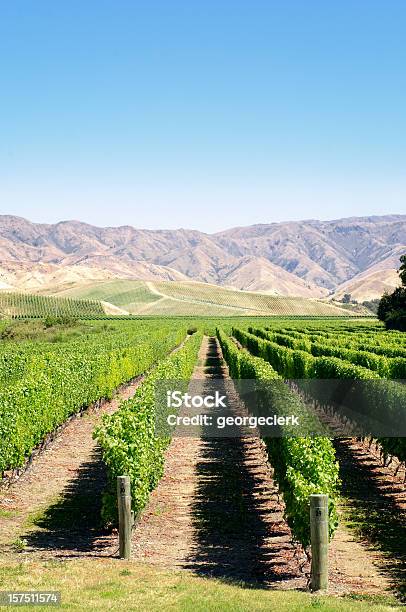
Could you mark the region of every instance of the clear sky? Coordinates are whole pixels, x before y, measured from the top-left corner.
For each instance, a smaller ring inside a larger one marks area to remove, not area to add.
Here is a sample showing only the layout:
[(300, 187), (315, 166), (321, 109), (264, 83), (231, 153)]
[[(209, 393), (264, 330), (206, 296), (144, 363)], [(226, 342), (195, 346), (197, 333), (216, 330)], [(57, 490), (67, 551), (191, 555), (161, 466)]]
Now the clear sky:
[(22, 215), (34, 221), (53, 222), (64, 219), (77, 219), (100, 225), (128, 224), (148, 228), (190, 227), (210, 232), (233, 226), (285, 220), (406, 212), (406, 0), (183, 0), (0, 0), (0, 213)]

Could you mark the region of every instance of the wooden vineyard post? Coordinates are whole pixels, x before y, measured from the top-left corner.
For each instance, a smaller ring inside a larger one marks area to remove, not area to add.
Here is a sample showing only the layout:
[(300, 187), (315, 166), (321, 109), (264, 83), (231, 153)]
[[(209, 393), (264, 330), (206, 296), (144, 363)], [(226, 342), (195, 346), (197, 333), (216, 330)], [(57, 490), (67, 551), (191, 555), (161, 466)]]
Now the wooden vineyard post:
[(311, 566), (311, 582), (310, 586), (312, 591), (325, 590), (328, 588), (328, 551), (329, 533), (328, 500), (328, 496), (323, 494), (314, 494), (310, 496), (310, 518), (311, 540), (311, 553), (312, 557)]
[(117, 483), (118, 512), (119, 522), (119, 556), (123, 559), (130, 559), (131, 553), (131, 540), (133, 521), (133, 516), (131, 510), (131, 503), (130, 480), (129, 476), (117, 476)]

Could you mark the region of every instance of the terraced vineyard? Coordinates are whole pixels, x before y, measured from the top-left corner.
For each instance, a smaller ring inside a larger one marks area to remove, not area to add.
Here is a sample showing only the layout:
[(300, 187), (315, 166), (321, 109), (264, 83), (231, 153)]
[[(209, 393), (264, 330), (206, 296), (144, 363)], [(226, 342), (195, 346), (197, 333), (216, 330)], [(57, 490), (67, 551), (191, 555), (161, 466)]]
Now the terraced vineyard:
[(342, 316), (348, 317), (352, 314), (370, 316), (371, 313), (361, 306), (349, 309), (326, 301), (292, 297), (276, 296), (244, 291), (238, 291), (204, 283), (193, 282), (113, 280), (94, 282), (70, 288), (56, 287), (52, 291), (55, 295), (74, 298), (100, 300), (105, 304), (110, 304), (121, 309), (123, 315), (127, 313), (154, 316), (190, 315), (195, 316)]
[(82, 319), (103, 316), (105, 312), (100, 301), (89, 299), (78, 299), (67, 297), (58, 297), (0, 291), (0, 318), (15, 318), (26, 317), (43, 318), (49, 316), (62, 316)]

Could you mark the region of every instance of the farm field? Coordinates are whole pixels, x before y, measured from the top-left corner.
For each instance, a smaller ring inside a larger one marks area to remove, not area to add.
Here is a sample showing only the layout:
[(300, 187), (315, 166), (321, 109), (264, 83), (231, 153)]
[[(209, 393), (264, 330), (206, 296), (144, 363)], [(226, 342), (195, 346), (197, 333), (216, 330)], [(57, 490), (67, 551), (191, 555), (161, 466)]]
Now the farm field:
[(352, 314), (371, 315), (364, 307), (350, 308), (320, 300), (295, 297), (284, 297), (244, 291), (238, 291), (204, 283), (194, 282), (111, 280), (113, 281), (99, 281), (69, 288), (61, 286), (46, 290), (47, 294), (78, 299), (99, 300), (119, 308), (125, 313), (154, 316), (188, 315), (197, 316), (281, 316), (285, 315), (324, 316), (348, 316)]
[(406, 609), (406, 306), (405, 115), (406, 1), (343, 1), (176, 2), (30, 0), (2, 2), (0, 13), (1, 81), (0, 210), (0, 610), (108, 612), (400, 612)]
[[(155, 384), (160, 380), (204, 381), (207, 386), (245, 378), (277, 383), (267, 402), (277, 414), (288, 406), (299, 415), (305, 400), (283, 380), (315, 378), (382, 381), (385, 396), (374, 409), (396, 410), (405, 405), (406, 342), (401, 332), (386, 332), (376, 320), (256, 317), (169, 317), (152, 319), (67, 322), (2, 321), (0, 327), (0, 405), (8, 407), (0, 415), (0, 468), (3, 478), (0, 490), (0, 579), (4, 588), (61, 588), (65, 607), (81, 607), (81, 595), (93, 609), (119, 609), (124, 600), (137, 609), (188, 609), (195, 608), (204, 610), (287, 609), (357, 610), (362, 609), (390, 610), (400, 606), (406, 594), (405, 468), (406, 450), (404, 437), (335, 440), (327, 436), (270, 438), (266, 436), (225, 438), (157, 436), (154, 427), (156, 415)], [(313, 595), (306, 593), (309, 566), (304, 553), (310, 542), (308, 495), (316, 492), (330, 495), (329, 521), (331, 540), (329, 594)], [(137, 519), (133, 534), (133, 556), (130, 562), (117, 561), (116, 508), (115, 478), (124, 472), (131, 477), (132, 509)], [(35, 456), (30, 466), (26, 461), (33, 451)], [(242, 405), (236, 390), (235, 405)], [(92, 295), (88, 299), (97, 300), (104, 296)]]
[(94, 300), (65, 298), (19, 293), (4, 291), (0, 291), (0, 318), (36, 317), (43, 318), (49, 315), (56, 316), (64, 316), (78, 318), (91, 318), (105, 315), (105, 313), (101, 302)]

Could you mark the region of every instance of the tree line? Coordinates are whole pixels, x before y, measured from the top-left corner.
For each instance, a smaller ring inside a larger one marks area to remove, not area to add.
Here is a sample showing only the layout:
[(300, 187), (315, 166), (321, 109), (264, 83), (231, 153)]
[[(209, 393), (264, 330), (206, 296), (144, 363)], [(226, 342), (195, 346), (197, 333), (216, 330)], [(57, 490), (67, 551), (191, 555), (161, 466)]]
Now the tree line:
[(400, 257), (401, 264), (398, 271), (401, 282), (401, 286), (397, 287), (391, 294), (385, 292), (379, 303), (377, 315), (379, 319), (385, 323), (386, 329), (391, 329), (403, 331), (406, 331), (406, 254)]

